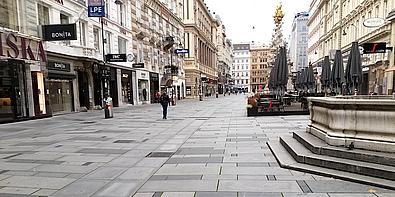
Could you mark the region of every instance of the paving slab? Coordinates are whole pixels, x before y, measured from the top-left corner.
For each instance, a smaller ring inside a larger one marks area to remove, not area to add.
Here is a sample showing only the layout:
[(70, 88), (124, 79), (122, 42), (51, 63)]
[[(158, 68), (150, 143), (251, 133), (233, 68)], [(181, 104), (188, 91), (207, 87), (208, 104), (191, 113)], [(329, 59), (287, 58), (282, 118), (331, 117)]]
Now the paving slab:
[(38, 188), (28, 188), (12, 187), (5, 187), (0, 189), (0, 195), (1, 197), (1, 193), (19, 194), (24, 194), (28, 195), (33, 193), (37, 191), (38, 190), (40, 189)]
[(276, 192), (280, 191), (285, 192), (302, 192), (300, 188), (296, 182), (292, 181), (269, 181), (247, 180), (220, 180), (219, 183), (218, 191), (225, 191), (246, 192)]
[(69, 196), (78, 197), (84, 197), (93, 195), (96, 192), (101, 188), (105, 186), (109, 181), (105, 180), (78, 180), (69, 185), (61, 190), (53, 194), (53, 196), (58, 197), (71, 197)]
[(215, 180), (156, 180), (154, 181), (147, 181), (139, 190), (139, 192), (153, 192), (157, 191), (164, 192), (181, 192), (202, 191), (216, 191), (217, 187), (217, 181)]
[(95, 194), (94, 196), (107, 197), (130, 197), (138, 185), (140, 183), (136, 182), (127, 181), (129, 182), (122, 182), (116, 181), (108, 184), (102, 189)]
[(58, 178), (42, 177), (22, 176), (13, 176), (8, 178), (1, 181), (0, 182), (0, 186), (15, 187), (39, 188), (50, 189), (60, 189), (69, 184), (76, 180), (75, 179), (65, 178)]

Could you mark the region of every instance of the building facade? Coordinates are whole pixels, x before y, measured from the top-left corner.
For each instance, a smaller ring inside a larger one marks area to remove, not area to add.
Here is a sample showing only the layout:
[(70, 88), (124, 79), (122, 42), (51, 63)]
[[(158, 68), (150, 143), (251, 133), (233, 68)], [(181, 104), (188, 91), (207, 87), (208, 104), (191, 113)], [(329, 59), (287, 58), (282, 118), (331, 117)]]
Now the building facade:
[(232, 76), (234, 79), (234, 91), (243, 92), (247, 92), (251, 91), (250, 88), (250, 71), (251, 63), (250, 59), (251, 59), (250, 51), (251, 45), (249, 44), (234, 44), (233, 46), (234, 54), (234, 58), (232, 68)]
[(183, 13), (183, 1), (179, 0), (149, 0), (147, 1), (141, 0), (132, 1), (132, 30), (134, 35), (133, 40), (133, 52), (135, 59), (135, 63), (144, 66), (137, 68), (137, 103), (147, 103), (158, 102), (157, 93), (161, 91), (167, 91), (173, 100), (185, 98), (185, 76), (183, 54), (176, 54), (174, 50), (184, 48), (184, 28), (182, 19)]
[(250, 90), (255, 93), (258, 92), (263, 92), (268, 84), (269, 79), (272, 66), (271, 65), (271, 60), (274, 58), (276, 50), (268, 46), (264, 45), (252, 45), (250, 49), (251, 58), (250, 60), (251, 64), (250, 69)]
[(185, 60), (186, 86), (186, 91), (187, 97), (193, 98), (202, 95), (213, 95), (217, 90), (218, 85), (217, 56), (217, 50), (216, 46), (217, 42), (217, 29), (219, 25), (218, 22), (211, 14), (203, 0), (185, 0), (183, 5), (184, 9), (183, 21), (185, 26), (184, 35), (185, 48), (189, 49), (189, 53), (185, 55), (184, 62)]
[[(394, 42), (391, 35), (394, 29), (392, 26), (393, 22), (388, 17), (391, 10), (394, 9), (395, 1), (391, 0), (361, 0), (357, 1), (339, 0), (332, 0), (328, 1), (318, 0), (314, 0), (310, 6), (310, 16), (308, 23), (309, 34), (308, 53), (309, 61), (316, 67), (320, 67), (325, 56), (329, 56), (332, 60), (336, 49), (342, 50), (345, 65), (346, 64), (352, 41), (358, 41), (360, 45), (367, 43), (374, 43), (385, 42), (389, 46), (393, 46)], [(363, 75), (362, 94), (374, 93), (381, 94), (392, 94), (393, 90), (393, 71), (387, 70), (394, 65), (391, 61), (392, 52), (388, 51), (385, 53), (363, 54), (362, 58), (363, 70)], [(365, 20), (373, 18), (379, 18), (384, 19), (385, 23), (375, 27), (368, 27), (364, 26)]]
[(232, 44), (231, 40), (227, 38), (225, 25), (222, 22), (219, 16), (217, 14), (216, 18), (219, 24), (217, 34), (217, 47), (218, 55), (217, 53), (218, 59), (217, 67), (218, 81), (218, 93), (221, 94), (225, 93), (225, 92), (229, 91), (230, 87), (229, 88), (229, 83), (231, 79), (231, 75), (230, 71), (233, 61), (233, 53)]
[(32, 117), (43, 117), (52, 115), (52, 110), (49, 104), (49, 96), (46, 92), (48, 85), (45, 80), (46, 76), (46, 69), (47, 55), (44, 47), (44, 43), (39, 34), (37, 26), (37, 17), (34, 7), (37, 3), (31, 0), (25, 1), (23, 5), (16, 1), (6, 1), (2, 0), (0, 8), (0, 122), (11, 121), (25, 119)]
[(307, 30), (308, 13), (306, 12), (300, 12), (302, 13), (297, 13), (294, 18), (292, 25), (291, 37), (289, 41), (289, 58), (291, 62), (292, 66), (290, 71), (293, 72), (297, 72), (308, 66), (307, 50), (308, 44), (308, 28)]

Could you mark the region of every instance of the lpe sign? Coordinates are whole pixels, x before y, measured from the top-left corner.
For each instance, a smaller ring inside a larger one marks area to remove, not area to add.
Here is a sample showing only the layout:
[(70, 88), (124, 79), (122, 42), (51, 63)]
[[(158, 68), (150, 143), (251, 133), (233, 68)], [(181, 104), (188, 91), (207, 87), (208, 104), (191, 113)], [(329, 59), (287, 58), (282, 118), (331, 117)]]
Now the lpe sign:
[(105, 17), (105, 10), (103, 2), (103, 0), (88, 0), (88, 17)]

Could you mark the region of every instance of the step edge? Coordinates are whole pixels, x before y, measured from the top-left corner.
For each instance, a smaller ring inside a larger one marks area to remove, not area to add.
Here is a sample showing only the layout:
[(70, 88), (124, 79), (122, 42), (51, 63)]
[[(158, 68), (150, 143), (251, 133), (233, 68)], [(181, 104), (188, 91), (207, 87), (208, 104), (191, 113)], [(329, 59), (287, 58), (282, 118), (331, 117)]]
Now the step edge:
[[(342, 150), (337, 147), (331, 147), (330, 145), (322, 146), (317, 146), (307, 139), (306, 139), (300, 136), (303, 135), (310, 135), (312, 136), (308, 138), (317, 138), (317, 140), (322, 140), (312, 135), (308, 133), (297, 132), (293, 132), (293, 136), (298, 136), (297, 138), (293, 137), (302, 144), (308, 149), (312, 152), (316, 154), (345, 159), (351, 158), (346, 156), (341, 156), (341, 154), (335, 155), (337, 154), (331, 154), (330, 152), (340, 153), (350, 155), (355, 155), (351, 157), (355, 159), (355, 161), (357, 161), (378, 164), (393, 167), (395, 167), (395, 157), (393, 157), (385, 155), (378, 156), (373, 153), (374, 152), (369, 152), (365, 150), (358, 150), (358, 152), (348, 152), (344, 150)], [(377, 157), (383, 158), (379, 160), (381, 161), (384, 160), (384, 163), (375, 162), (376, 160), (377, 162)], [(360, 157), (366, 156), (370, 158), (364, 159)], [(362, 151), (366, 151), (366, 153), (360, 152)], [(369, 161), (373, 161), (373, 162), (369, 162)], [(302, 140), (303, 142), (300, 141)]]
[[(331, 169), (326, 168), (307, 164), (299, 163), (295, 160), (294, 160), (291, 155), (287, 155), (288, 159), (293, 159), (292, 163), (284, 163), (281, 159), (278, 154), (275, 153), (274, 149), (271, 144), (275, 144), (271, 142), (266, 142), (269, 148), (276, 159), (277, 163), (283, 168), (289, 169), (312, 174), (333, 178), (363, 184), (379, 187), (387, 189), (395, 190), (395, 181), (394, 181), (367, 176), (343, 171)], [(353, 176), (353, 178), (347, 177), (343, 175), (348, 174)], [(376, 182), (369, 181), (366, 179), (374, 179)], [(390, 183), (376, 183), (381, 181), (388, 182)], [(308, 169), (309, 166), (317, 169)], [(284, 147), (281, 147), (284, 151), (286, 151)], [(280, 146), (282, 144), (278, 143)], [(307, 168), (302, 168), (304, 166)], [(358, 178), (354, 176), (360, 177)], [(362, 178), (367, 177), (364, 179)]]
[[(352, 173), (369, 176), (391, 180), (395, 180), (395, 167), (373, 163), (364, 162), (360, 161), (356, 161), (348, 159), (333, 157), (325, 155), (311, 154), (304, 154), (309, 150), (301, 144), (295, 139), (290, 137), (280, 137), (280, 142), (284, 147), (297, 162), (311, 165), (315, 166), (324, 167), (331, 169)], [(374, 171), (375, 173), (370, 174), (366, 171)], [(346, 170), (348, 169), (361, 169), (359, 170)], [(296, 145), (300, 147), (291, 147)], [(326, 163), (330, 165), (321, 164)], [(300, 151), (304, 149), (306, 151)], [(334, 160), (330, 158), (336, 158)], [(341, 167), (335, 167), (337, 166), (343, 166)], [(350, 165), (353, 168), (349, 168)]]

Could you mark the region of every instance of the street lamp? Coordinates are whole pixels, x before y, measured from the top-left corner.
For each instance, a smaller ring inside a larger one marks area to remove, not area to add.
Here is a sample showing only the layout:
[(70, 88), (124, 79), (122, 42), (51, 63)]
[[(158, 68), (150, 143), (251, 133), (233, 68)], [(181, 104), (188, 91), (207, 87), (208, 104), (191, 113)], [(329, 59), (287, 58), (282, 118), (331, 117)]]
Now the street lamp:
[[(355, 28), (355, 40), (357, 40), (358, 32), (358, 28), (353, 24), (351, 24), (349, 25)], [(343, 34), (341, 35), (346, 36), (347, 35), (347, 31), (346, 33), (345, 29), (343, 29)]]

